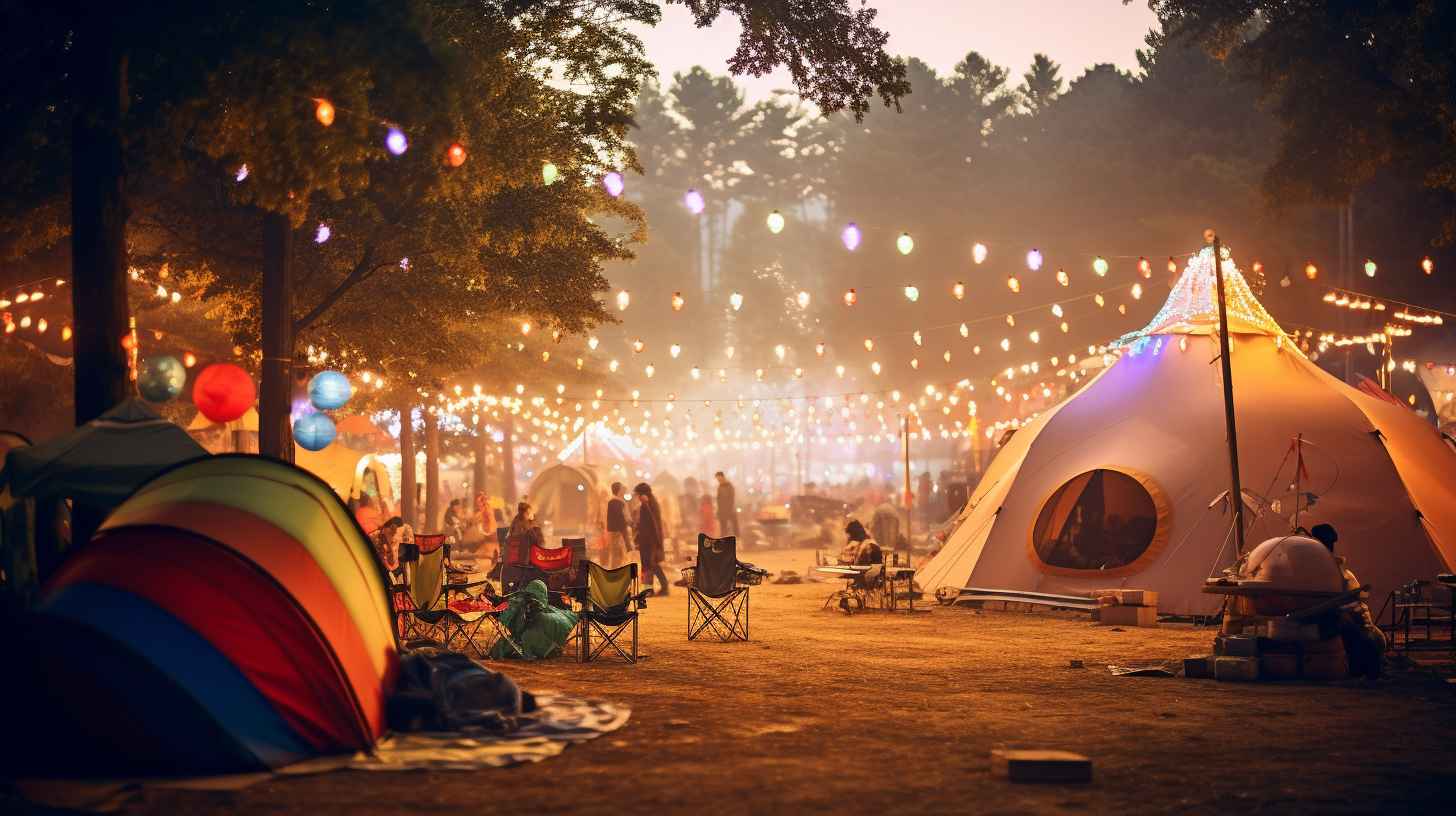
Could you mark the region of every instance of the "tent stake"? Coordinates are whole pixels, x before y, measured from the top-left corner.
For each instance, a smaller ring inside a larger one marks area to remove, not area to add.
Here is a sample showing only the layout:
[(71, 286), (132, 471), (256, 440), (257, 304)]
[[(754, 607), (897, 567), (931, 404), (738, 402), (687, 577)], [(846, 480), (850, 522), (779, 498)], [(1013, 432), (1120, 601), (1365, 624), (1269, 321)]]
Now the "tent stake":
[(1218, 302), (1220, 361), (1223, 384), (1223, 395), (1231, 479), (1231, 496), (1235, 528), (1236, 555), (1241, 558), (1245, 550), (1244, 509), (1241, 487), (1231, 361), (1231, 342), (1228, 322), (1220, 240), (1214, 230), (1208, 229), (1204, 235), (1212, 244)]

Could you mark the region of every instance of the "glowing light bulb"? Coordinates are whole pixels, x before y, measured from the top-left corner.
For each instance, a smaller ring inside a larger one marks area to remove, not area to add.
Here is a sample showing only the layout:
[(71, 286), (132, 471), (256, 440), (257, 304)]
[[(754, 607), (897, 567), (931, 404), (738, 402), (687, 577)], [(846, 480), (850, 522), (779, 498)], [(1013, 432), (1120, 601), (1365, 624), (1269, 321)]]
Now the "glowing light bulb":
[(596, 350), (598, 347), (600, 342), (598, 338), (593, 335), (588, 338), (587, 343), (589, 350)]
[(681, 311), (685, 304), (685, 301), (680, 291), (677, 291), (672, 294), (671, 303), (672, 309), (675, 311)]
[(918, 301), (919, 295), (919, 291), (917, 287), (913, 285), (908, 285), (904, 287), (903, 292), (906, 299), (912, 302)]
[(959, 329), (960, 335), (964, 338), (968, 338), (969, 334), (969, 326), (965, 323), (961, 323)]
[(896, 240), (896, 245), (899, 252), (903, 255), (908, 255), (914, 250), (914, 241), (908, 232), (903, 232)]
[(632, 299), (628, 290), (622, 289), (616, 295), (616, 304), (619, 311), (625, 311), (630, 305)]
[(744, 302), (744, 298), (742, 294), (735, 291), (730, 294), (729, 301), (731, 308), (735, 311), (740, 310)]
[(459, 167), (463, 165), (467, 157), (467, 151), (462, 145), (457, 142), (451, 144), (447, 150), (446, 156), (446, 160), (449, 165), (453, 167)]
[(621, 173), (614, 171), (610, 171), (604, 175), (602, 182), (605, 190), (611, 197), (620, 197), (624, 191), (625, 187), (625, 183), (624, 178)]
[(701, 377), (701, 369), (697, 366), (693, 366), (690, 370), (690, 375), (693, 380), (699, 380)]
[(826, 344), (822, 341), (817, 342), (815, 347), (816, 355), (817, 356), (822, 358), (825, 354), (826, 350)]
[(785, 218), (779, 210), (775, 209), (767, 216), (766, 221), (768, 228), (772, 234), (776, 235), (782, 232), (785, 226), (786, 222)]
[(1105, 300), (1102, 294), (1099, 293), (1094, 296), (1094, 301), (1098, 307), (1104, 306)]
[(1003, 338), (1000, 342), (1000, 348), (1004, 351), (1009, 351), (1010, 347), (1010, 343), (1009, 338)]
[(385, 139), (385, 144), (390, 153), (397, 156), (401, 155), (407, 151), (408, 147), (408, 140), (405, 134), (397, 127), (390, 127), (387, 132)]
[(797, 294), (795, 299), (800, 309), (806, 309), (809, 305), (811, 301), (811, 296), (807, 291), (801, 290)]
[(690, 188), (685, 194), (683, 199), (685, 207), (694, 215), (700, 215), (704, 210), (706, 205), (703, 196), (695, 189)]
[(1007, 283), (1008, 288), (1014, 293), (1019, 293), (1021, 289), (1021, 285), (1019, 280), (1014, 273), (1008, 276)]
[(336, 112), (334, 106), (326, 99), (316, 99), (315, 116), (316, 120), (322, 125), (326, 127), (331, 126), (335, 119)]
[(532, 324), (528, 321), (523, 321), (520, 325), (520, 330), (523, 335), (529, 335), (532, 328)]
[(1105, 277), (1109, 268), (1108, 262), (1103, 258), (1099, 256), (1094, 259), (1092, 266), (1095, 273), (1100, 277)]
[(854, 222), (850, 222), (843, 230), (841, 234), (841, 239), (845, 248), (849, 251), (853, 251), (860, 245), (862, 237), (861, 231)]
[(553, 184), (559, 179), (560, 173), (558, 166), (549, 160), (542, 163), (541, 172), (541, 177), (544, 185), (549, 186)]
[(942, 356), (945, 363), (950, 364), (952, 356), (950, 350), (944, 351)]
[(681, 353), (681, 346), (676, 343), (670, 344), (669, 351), (670, 355), (673, 359), (677, 359)]
[(1150, 261), (1145, 257), (1140, 257), (1137, 266), (1139, 273), (1144, 279), (1150, 279), (1152, 275), (1152, 269)]
[(1026, 255), (1026, 264), (1029, 270), (1033, 271), (1037, 271), (1042, 267), (1043, 261), (1042, 253), (1038, 249), (1032, 248)]
[(919, 330), (915, 330), (912, 335), (912, 340), (916, 346), (923, 346), (923, 338)]
[(918, 358), (912, 358), (910, 361), (910, 365), (913, 369), (918, 370), (919, 364)]
[(1140, 299), (1143, 293), (1143, 289), (1140, 283), (1134, 283), (1130, 291), (1132, 297), (1136, 300)]
[(645, 348), (645, 342), (639, 338), (633, 341), (632, 346), (634, 353), (641, 353)]
[(874, 375), (879, 375), (882, 369), (881, 365), (878, 361), (874, 361), (871, 365), (871, 369)]
[[(63, 342), (69, 342), (73, 335), (73, 329), (69, 326), (63, 326), (61, 334), (61, 338)], [(196, 360), (195, 355), (187, 354), (189, 355), (184, 356), (184, 365), (189, 368), (194, 365)], [(186, 363), (185, 361), (189, 357), (194, 361), (191, 363)]]
[(1054, 316), (1059, 318), (1063, 316), (1064, 312), (1063, 308), (1058, 304), (1054, 304), (1051, 308), (1051, 312)]
[(977, 242), (972, 246), (972, 258), (974, 263), (978, 265), (983, 263), (986, 259), (988, 255), (988, 248), (983, 243)]
[(966, 290), (964, 282), (957, 281), (952, 288), (952, 295), (957, 300), (964, 300)]
[(784, 361), (787, 351), (786, 347), (781, 344), (777, 344), (773, 350), (775, 355), (780, 362)]
[(609, 362), (608, 367), (609, 371), (613, 373), (617, 372), (620, 366), (619, 360), (613, 359)]
[(1011, 314), (1007, 314), (1005, 317), (1005, 321), (1008, 326), (1014, 328), (1016, 325), (1015, 315)]
[(735, 347), (730, 345), (725, 348), (725, 356), (731, 360), (735, 355), (736, 351)]
[(873, 338), (866, 338), (863, 345), (866, 350), (872, 352), (875, 346)]
[(844, 294), (843, 301), (846, 306), (854, 306), (857, 302), (857, 294), (855, 288), (849, 288)]
[(235, 181), (240, 183), (246, 180), (249, 175), (249, 169), (246, 163), (242, 163), (238, 168), (235, 174)]
[(1059, 326), (1062, 333), (1069, 333), (1069, 325), (1066, 321), (1062, 321)]
[(1420, 264), (1422, 271), (1427, 275), (1433, 274), (1434, 268), (1434, 262), (1428, 255), (1422, 259)]
[(1039, 343), (1040, 339), (1039, 331), (1033, 329), (1028, 336), (1031, 342), (1035, 344)]
[(839, 378), (843, 378), (845, 374), (846, 369), (844, 365), (840, 364), (835, 367), (836, 376)]
[(655, 375), (655, 366), (650, 363), (645, 366), (644, 371), (646, 377), (651, 378)]
[(331, 229), (328, 224), (321, 222), (317, 225), (314, 239), (316, 244), (321, 244), (328, 241), (331, 236)]
[(1318, 277), (1319, 271), (1317, 266), (1312, 262), (1308, 262), (1305, 266), (1304, 271), (1305, 275), (1308, 280), (1316, 280)]
[(1364, 270), (1367, 277), (1375, 278), (1377, 271), (1377, 265), (1373, 260), (1367, 259), (1364, 264)]

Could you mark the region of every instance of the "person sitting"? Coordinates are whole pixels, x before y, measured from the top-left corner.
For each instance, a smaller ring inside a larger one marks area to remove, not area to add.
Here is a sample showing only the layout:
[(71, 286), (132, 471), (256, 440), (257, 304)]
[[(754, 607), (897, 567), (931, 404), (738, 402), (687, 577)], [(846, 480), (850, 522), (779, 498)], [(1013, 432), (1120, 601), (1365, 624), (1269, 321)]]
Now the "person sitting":
[(357, 500), (357, 504), (354, 514), (356, 520), (366, 535), (372, 535), (381, 527), (381, 518), (380, 511), (376, 508), (373, 497), (366, 493), (361, 493)]
[(1331, 524), (1323, 523), (1314, 526), (1310, 531), (1311, 536), (1325, 545), (1342, 571), (1345, 592), (1359, 592), (1355, 599), (1343, 605), (1339, 611), (1339, 629), (1349, 662), (1351, 676), (1364, 677), (1372, 681), (1379, 679), (1382, 670), (1383, 654), (1387, 644), (1383, 632), (1375, 625), (1367, 602), (1368, 594), (1343, 557), (1334, 554), (1338, 533)]
[(383, 523), (370, 537), (381, 563), (389, 574), (397, 571), (399, 567), (399, 548), (405, 524), (400, 516), (394, 516)]
[(544, 545), (544, 537), (539, 527), (535, 525), (534, 512), (530, 504), (525, 501), (520, 501), (517, 507), (517, 513), (510, 524), (507, 541), (524, 541), (526, 546), (520, 552), (529, 552), (529, 544)]
[(851, 518), (844, 530), (848, 540), (840, 553), (838, 561), (839, 565), (853, 565), (858, 566), (884, 563), (883, 554), (879, 545), (872, 539), (860, 521)]

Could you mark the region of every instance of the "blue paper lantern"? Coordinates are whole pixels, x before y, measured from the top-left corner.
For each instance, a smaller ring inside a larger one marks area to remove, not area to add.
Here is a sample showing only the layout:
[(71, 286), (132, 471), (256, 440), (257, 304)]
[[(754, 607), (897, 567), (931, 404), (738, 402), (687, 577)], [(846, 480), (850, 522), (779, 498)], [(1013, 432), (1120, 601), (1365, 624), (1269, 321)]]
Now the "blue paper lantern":
[(352, 385), (346, 376), (338, 371), (326, 370), (314, 376), (309, 383), (308, 392), (312, 405), (320, 411), (335, 410), (345, 405), (352, 395)]
[(331, 444), (336, 436), (336, 428), (334, 423), (327, 415), (320, 413), (313, 413), (301, 417), (293, 423), (293, 438), (302, 447), (310, 451), (319, 451)]
[(177, 358), (170, 356), (158, 356), (145, 359), (141, 364), (138, 371), (137, 388), (141, 396), (148, 401), (156, 403), (164, 403), (176, 398), (180, 395), (186, 384), (187, 374), (184, 365)]

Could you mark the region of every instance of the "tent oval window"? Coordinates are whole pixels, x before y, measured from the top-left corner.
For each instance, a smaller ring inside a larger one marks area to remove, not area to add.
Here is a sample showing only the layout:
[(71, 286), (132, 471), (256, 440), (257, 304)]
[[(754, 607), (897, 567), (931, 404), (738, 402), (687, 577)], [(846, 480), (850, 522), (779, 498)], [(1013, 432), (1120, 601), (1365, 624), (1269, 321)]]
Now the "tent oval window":
[(1040, 569), (1054, 574), (1083, 575), (1094, 573), (1105, 576), (1129, 574), (1140, 570), (1154, 559), (1166, 543), (1169, 520), (1168, 504), (1158, 486), (1143, 475), (1119, 469), (1102, 468), (1082, 473), (1062, 484), (1043, 503), (1031, 530), (1031, 556)]

